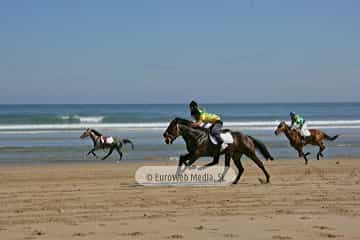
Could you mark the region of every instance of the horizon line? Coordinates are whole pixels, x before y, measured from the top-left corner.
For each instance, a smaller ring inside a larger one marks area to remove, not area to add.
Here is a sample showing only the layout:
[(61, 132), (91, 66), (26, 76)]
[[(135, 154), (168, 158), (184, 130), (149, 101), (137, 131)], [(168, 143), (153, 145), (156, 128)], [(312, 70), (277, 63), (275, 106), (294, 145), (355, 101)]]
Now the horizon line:
[[(187, 104), (187, 102), (175, 102), (161, 103), (157, 102), (151, 103), (144, 103), (138, 102), (140, 103), (0, 103), (0, 106), (9, 105), (168, 105)], [(331, 101), (307, 101), (297, 102), (293, 101), (285, 102), (276, 101), (272, 102), (260, 102), (262, 101), (256, 102), (258, 101), (250, 102), (211, 102), (203, 101), (205, 102), (201, 102), (201, 104), (215, 104), (213, 105), (220, 104), (324, 104), (355, 103), (360, 103), (360, 101), (339, 101), (335, 102)]]

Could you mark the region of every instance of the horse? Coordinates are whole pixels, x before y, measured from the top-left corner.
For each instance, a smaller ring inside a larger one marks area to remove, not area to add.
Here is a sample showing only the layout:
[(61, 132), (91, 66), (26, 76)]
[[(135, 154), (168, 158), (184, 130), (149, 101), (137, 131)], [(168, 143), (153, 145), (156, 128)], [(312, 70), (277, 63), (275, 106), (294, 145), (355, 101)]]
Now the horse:
[(306, 165), (308, 162), (307, 156), (311, 153), (309, 152), (305, 153), (303, 152), (303, 148), (304, 146), (309, 144), (317, 146), (319, 146), (319, 151), (317, 154), (317, 159), (318, 161), (321, 157), (319, 156), (324, 157), (323, 152), (324, 151), (326, 147), (325, 148), (324, 140), (328, 140), (333, 141), (339, 137), (339, 135), (336, 135), (332, 137), (328, 136), (327, 134), (320, 130), (314, 129), (309, 129), (309, 131), (311, 135), (307, 137), (306, 136), (304, 141), (302, 140), (301, 133), (296, 129), (292, 129), (287, 125), (285, 121), (282, 121), (278, 126), (275, 131), (275, 135), (277, 136), (281, 133), (283, 132), (285, 134), (289, 141), (291, 146), (298, 152), (298, 156), (304, 158)]
[(80, 138), (83, 139), (90, 137), (93, 142), (93, 148), (87, 153), (87, 157), (90, 153), (94, 156), (97, 157), (95, 153), (96, 150), (103, 149), (110, 149), (108, 153), (101, 159), (104, 160), (111, 155), (114, 149), (116, 149), (119, 154), (120, 158), (120, 160), (122, 160), (123, 154), (121, 151), (122, 146), (125, 144), (130, 144), (133, 151), (134, 147), (134, 146), (131, 140), (127, 139), (123, 139), (112, 137), (107, 137), (103, 135), (97, 131), (93, 129), (88, 128), (81, 134)]
[(195, 161), (201, 157), (214, 157), (213, 161), (204, 166), (210, 166), (218, 164), (220, 155), (225, 154), (225, 169), (230, 168), (230, 161), (232, 157), (235, 164), (238, 169), (238, 174), (232, 184), (236, 184), (239, 180), (244, 170), (240, 159), (244, 154), (254, 161), (254, 162), (263, 172), (266, 177), (266, 183), (269, 183), (270, 179), (270, 175), (266, 170), (261, 160), (256, 155), (255, 150), (258, 149), (265, 158), (268, 159), (273, 160), (273, 158), (263, 143), (253, 137), (245, 135), (240, 132), (235, 132), (228, 130), (223, 130), (223, 132), (227, 131), (230, 132), (234, 140), (234, 142), (218, 154), (218, 147), (211, 142), (209, 138), (209, 132), (202, 129), (197, 129), (192, 127), (192, 122), (188, 120), (179, 118), (174, 118), (170, 123), (163, 135), (166, 144), (172, 144), (174, 140), (180, 136), (184, 139), (188, 153), (180, 156), (178, 166), (180, 169), (183, 164), (186, 166), (191, 166)]

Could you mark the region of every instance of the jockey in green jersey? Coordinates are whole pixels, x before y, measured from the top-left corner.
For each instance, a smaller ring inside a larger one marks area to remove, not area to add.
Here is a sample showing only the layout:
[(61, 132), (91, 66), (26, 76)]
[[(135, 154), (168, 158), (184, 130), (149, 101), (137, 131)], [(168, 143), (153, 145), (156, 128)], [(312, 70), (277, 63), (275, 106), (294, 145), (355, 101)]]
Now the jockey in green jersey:
[(306, 137), (310, 136), (310, 132), (308, 131), (307, 126), (305, 119), (301, 116), (297, 114), (293, 113), (295, 112), (290, 112), (291, 121), (291, 125), (290, 128), (293, 128), (295, 124), (295, 126), (299, 129), (303, 140), (305, 140), (305, 136)]

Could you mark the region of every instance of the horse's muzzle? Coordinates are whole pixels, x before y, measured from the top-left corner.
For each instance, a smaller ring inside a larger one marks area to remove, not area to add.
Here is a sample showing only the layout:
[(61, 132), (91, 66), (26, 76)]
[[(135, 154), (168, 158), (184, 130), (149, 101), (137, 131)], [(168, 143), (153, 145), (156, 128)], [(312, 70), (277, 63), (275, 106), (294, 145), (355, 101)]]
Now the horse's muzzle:
[(163, 135), (165, 143), (168, 144), (172, 144), (174, 140), (173, 139), (169, 134), (165, 133)]
[(277, 130), (273, 133), (277, 136), (278, 136), (279, 132)]
[(168, 136), (166, 137), (165, 138), (165, 143), (168, 144), (172, 144), (174, 140), (170, 137)]

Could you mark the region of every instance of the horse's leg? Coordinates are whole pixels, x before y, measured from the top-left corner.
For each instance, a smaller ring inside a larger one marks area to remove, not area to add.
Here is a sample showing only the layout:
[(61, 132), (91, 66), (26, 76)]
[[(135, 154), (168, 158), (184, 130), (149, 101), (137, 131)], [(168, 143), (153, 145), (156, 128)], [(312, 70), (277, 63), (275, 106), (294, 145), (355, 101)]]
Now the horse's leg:
[(305, 164), (308, 164), (307, 154), (308, 155), (311, 153), (307, 152), (305, 155), (302, 149), (297, 149), (299, 157), (302, 158), (304, 158), (305, 162)]
[(307, 158), (306, 158), (304, 153), (301, 149), (297, 149), (299, 157), (300, 158), (304, 158), (305, 160), (305, 164), (307, 164)]
[(305, 165), (309, 164), (308, 163), (307, 155), (303, 154), (302, 155), (305, 161)]
[[(307, 156), (310, 155), (310, 152), (306, 152), (305, 154), (303, 153), (304, 154), (304, 158), (306, 159), (307, 162)], [(302, 146), (301, 149), (303, 151), (303, 146), (304, 148), (306, 144)]]
[(319, 159), (320, 161), (320, 156), (321, 148), (319, 145), (319, 150), (316, 156), (318, 161)]
[(321, 157), (324, 157), (323, 153), (322, 153), (325, 149), (326, 148), (324, 144), (322, 144), (322, 145), (321, 149), (322, 147), (320, 154)]
[(122, 154), (121, 150), (119, 146), (116, 146), (116, 149), (119, 154), (120, 158), (119, 160), (121, 161), (123, 156), (123, 152)]
[(88, 155), (89, 157), (90, 153), (94, 156), (97, 157), (97, 156), (94, 151), (95, 151), (95, 148), (92, 149), (87, 153), (87, 157)]
[(306, 158), (307, 161), (307, 156), (310, 155), (310, 152), (305, 153), (304, 155)]
[(212, 165), (216, 165), (220, 162), (219, 161), (220, 156), (218, 154), (214, 156), (213, 161), (203, 166), (205, 167), (214, 166)]
[(225, 167), (228, 168), (230, 167), (231, 154), (227, 152), (225, 155)]
[(186, 154), (184, 155), (180, 155), (179, 160), (178, 166), (180, 167), (185, 163), (188, 158), (188, 155), (190, 154)]
[(317, 154), (317, 160), (321, 159), (320, 158), (320, 156), (323, 157), (323, 154), (322, 153), (325, 149), (326, 148), (323, 142), (321, 142), (318, 144), (319, 148), (319, 152)]
[(192, 154), (188, 154), (187, 158), (188, 162), (187, 164), (186, 161), (184, 162), (186, 166), (191, 166), (199, 157), (196, 156)]
[(115, 147), (111, 147), (107, 155), (102, 158), (102, 160), (104, 160), (111, 155)]
[(249, 151), (251, 152), (246, 153), (247, 156), (253, 160), (258, 167), (262, 170), (266, 177), (266, 183), (269, 183), (270, 181), (270, 176), (266, 170), (261, 160), (256, 156), (255, 152)]
[(239, 180), (244, 170), (243, 165), (242, 167), (241, 159), (242, 153), (234, 153), (232, 157), (235, 164), (238, 169), (238, 173), (235, 180), (234, 179), (233, 184), (237, 184), (237, 183)]
[[(186, 163), (187, 160), (190, 154), (186, 154), (184, 155), (180, 155), (177, 169), (176, 174), (178, 175), (182, 172), (181, 169), (181, 168), (184, 163), (186, 167), (187, 166)], [(185, 166), (185, 168), (184, 171), (186, 168)]]
[(220, 181), (224, 181), (224, 178), (228, 171), (230, 167), (230, 163), (231, 157), (230, 153), (226, 153), (225, 156), (225, 165), (224, 170), (220, 178)]

